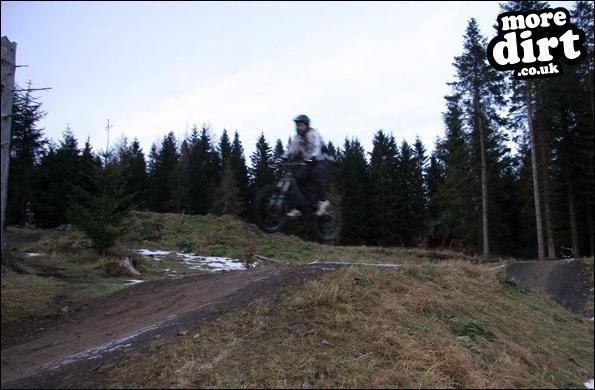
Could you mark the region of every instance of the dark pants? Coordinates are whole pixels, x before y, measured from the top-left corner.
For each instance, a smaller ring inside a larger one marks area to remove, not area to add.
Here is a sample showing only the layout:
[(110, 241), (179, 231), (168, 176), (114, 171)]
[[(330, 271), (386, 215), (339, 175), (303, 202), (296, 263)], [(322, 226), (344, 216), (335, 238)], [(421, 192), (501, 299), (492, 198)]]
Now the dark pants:
[(307, 165), (302, 167), (296, 174), (296, 178), (300, 184), (310, 202), (313, 206), (319, 201), (326, 200), (326, 187), (329, 174), (333, 164), (333, 162), (328, 160), (322, 160), (318, 161), (313, 161)]

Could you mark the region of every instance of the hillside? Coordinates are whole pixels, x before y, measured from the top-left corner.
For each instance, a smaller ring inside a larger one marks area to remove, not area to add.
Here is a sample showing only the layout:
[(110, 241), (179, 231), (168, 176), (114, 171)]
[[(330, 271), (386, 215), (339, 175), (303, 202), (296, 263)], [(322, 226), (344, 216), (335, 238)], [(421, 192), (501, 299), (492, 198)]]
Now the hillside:
[[(17, 383), (41, 383), (57, 386), (160, 387), (525, 387), (581, 388), (593, 375), (593, 321), (560, 306), (542, 292), (523, 287), (505, 276), (509, 258), (488, 264), (475, 264), (474, 259), (454, 252), (418, 249), (324, 246), (283, 235), (265, 235), (249, 224), (229, 217), (134, 213), (127, 233), (114, 255), (129, 256), (141, 275), (134, 277), (109, 274), (109, 258), (99, 258), (89, 250), (87, 241), (76, 231), (40, 231), (10, 228), (13, 252), (35, 274), (20, 274), (2, 267), (2, 385), (7, 386), (6, 372)], [(62, 360), (85, 348), (105, 343), (106, 331), (88, 340), (100, 321), (105, 328), (114, 323), (112, 339), (149, 326), (144, 338), (131, 339), (129, 347), (91, 356), (84, 363), (62, 364), (60, 371), (67, 375), (55, 377), (33, 366), (50, 360), (45, 356), (28, 353), (50, 337), (59, 345), (44, 349), (45, 355), (53, 353)], [(307, 265), (314, 261), (400, 264), (400, 268), (386, 268)], [(581, 264), (592, 287), (593, 259), (580, 259)], [(237, 267), (237, 272), (209, 272), (212, 265)], [(150, 327), (166, 315), (176, 315), (176, 321)], [(16, 368), (19, 356), (32, 360)], [(71, 325), (81, 333), (71, 341)]]

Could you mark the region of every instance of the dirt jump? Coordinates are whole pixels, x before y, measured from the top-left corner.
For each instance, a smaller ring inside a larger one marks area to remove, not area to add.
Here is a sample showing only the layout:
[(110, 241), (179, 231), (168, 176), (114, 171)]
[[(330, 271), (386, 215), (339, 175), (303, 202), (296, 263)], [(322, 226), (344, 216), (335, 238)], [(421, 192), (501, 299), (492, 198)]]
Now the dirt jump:
[(532, 289), (540, 290), (544, 292), (559, 304), (576, 313), (589, 317), (593, 317), (593, 262), (587, 262), (580, 260), (569, 259), (565, 260), (525, 261), (510, 264), (507, 268), (507, 276), (523, 286)]
[[(257, 299), (275, 295), (285, 288), (299, 288), (306, 282), (338, 268), (355, 264), (336, 262), (332, 263), (315, 263), (299, 266), (284, 266), (257, 268), (252, 270), (197, 274), (178, 279), (165, 279), (137, 284), (88, 305), (71, 317), (21, 343), (4, 347), (1, 352), (1, 388), (93, 387), (104, 371), (115, 366), (126, 351), (146, 349), (154, 337), (184, 334), (189, 329), (213, 320), (232, 309)], [(506, 267), (507, 276), (525, 287), (542, 290), (560, 304), (577, 313), (593, 316), (593, 264), (577, 260), (556, 261), (528, 261), (512, 263)], [(367, 266), (389, 266), (384, 264), (367, 264)]]
[(168, 279), (148, 282), (132, 286), (104, 299), (99, 300), (52, 329), (40, 333), (24, 343), (1, 349), (1, 388), (13, 388), (89, 387), (93, 385), (95, 376), (115, 364), (123, 353), (128, 350), (141, 348), (157, 335), (163, 336), (174, 335), (187, 329), (214, 319), (233, 308), (251, 301), (277, 293), (282, 288), (293, 288), (336, 268), (332, 265), (313, 264), (299, 267), (266, 268), (243, 272), (235, 271), (216, 274), (200, 274), (177, 279)]

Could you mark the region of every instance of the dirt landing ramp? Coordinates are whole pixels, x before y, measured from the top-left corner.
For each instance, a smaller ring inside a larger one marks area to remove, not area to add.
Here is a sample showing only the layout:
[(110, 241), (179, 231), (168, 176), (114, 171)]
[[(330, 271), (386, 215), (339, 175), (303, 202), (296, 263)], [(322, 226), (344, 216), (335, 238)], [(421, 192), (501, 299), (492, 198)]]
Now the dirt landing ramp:
[(142, 348), (156, 335), (168, 336), (212, 320), (234, 308), (276, 293), (283, 288), (299, 288), (306, 282), (338, 267), (317, 265), (284, 268), (196, 275), (178, 279), (167, 279), (136, 285), (96, 302), (70, 320), (38, 335), (28, 341), (18, 345), (1, 349), (1, 388), (17, 388), (92, 387), (96, 377), (104, 370), (114, 365), (125, 351)]
[(507, 276), (526, 288), (541, 290), (562, 306), (576, 313), (591, 317), (593, 316), (593, 261), (573, 260), (524, 261), (510, 264), (507, 268)]

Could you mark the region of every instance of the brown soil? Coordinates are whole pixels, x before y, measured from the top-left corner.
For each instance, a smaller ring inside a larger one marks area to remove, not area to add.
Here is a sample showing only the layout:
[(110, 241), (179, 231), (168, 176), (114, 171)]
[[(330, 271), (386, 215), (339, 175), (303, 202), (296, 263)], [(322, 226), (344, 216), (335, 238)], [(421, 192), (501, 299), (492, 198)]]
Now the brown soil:
[(301, 286), (305, 281), (319, 276), (334, 267), (317, 265), (288, 268), (267, 268), (250, 271), (195, 275), (179, 279), (171, 279), (147, 282), (133, 286), (94, 303), (54, 328), (40, 333), (33, 338), (21, 344), (1, 349), (1, 388), (35, 388), (93, 386), (94, 379), (104, 368), (113, 366), (126, 350), (141, 348), (157, 335), (174, 335), (183, 330), (211, 320), (237, 306), (245, 304), (255, 299), (277, 293), (281, 289)]

